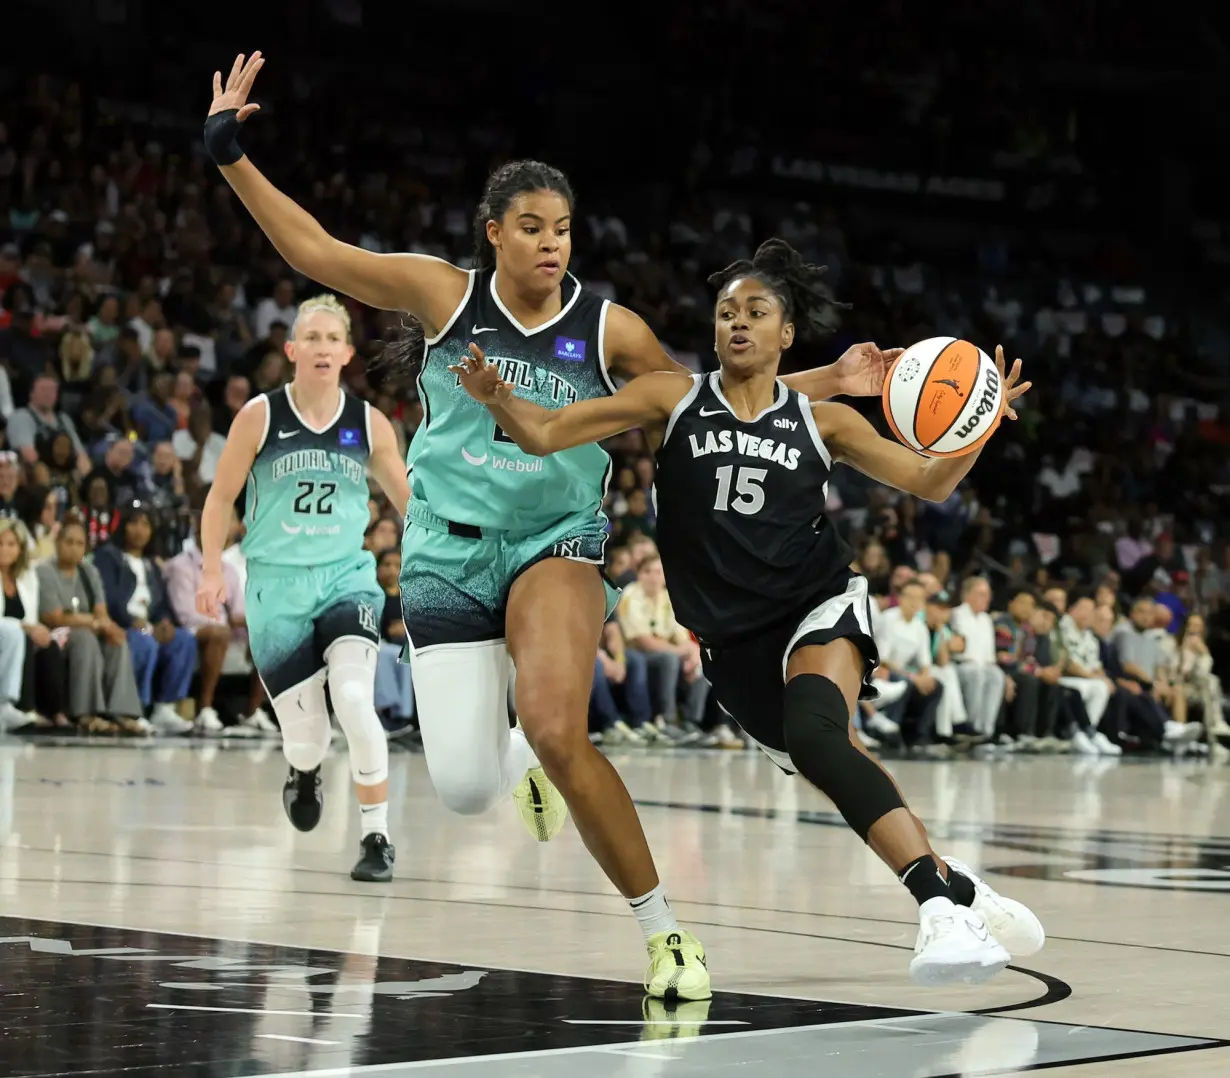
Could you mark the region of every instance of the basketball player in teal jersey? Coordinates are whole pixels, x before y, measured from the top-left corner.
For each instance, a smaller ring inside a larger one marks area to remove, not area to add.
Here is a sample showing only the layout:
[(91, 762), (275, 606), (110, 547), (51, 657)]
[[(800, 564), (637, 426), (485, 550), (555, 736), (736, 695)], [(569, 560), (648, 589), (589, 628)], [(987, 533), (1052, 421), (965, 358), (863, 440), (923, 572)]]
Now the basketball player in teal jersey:
[(291, 384), (248, 402), (232, 424), (202, 516), (203, 575), (196, 602), (203, 613), (215, 615), (224, 592), (220, 563), (233, 504), (246, 483), (244, 554), (247, 560), (246, 604), (251, 653), (281, 726), (284, 754), (291, 768), (283, 793), (284, 808), (296, 829), (310, 832), (320, 820), (323, 804), (319, 768), (332, 738), (324, 685), (347, 740), (351, 770), (361, 808), (361, 855), (351, 874), (358, 881), (385, 882), (391, 879), (394, 851), (387, 838), (388, 749), (374, 705), (374, 686), (384, 594), (378, 583), (374, 555), (362, 548), (369, 517), (367, 467), (402, 514), (409, 491), (394, 431), (385, 416), (340, 389), (341, 370), (352, 358), (349, 315), (333, 295), (322, 295), (300, 305), (287, 353), (295, 367)]
[[(225, 82), (217, 72), (204, 142), (223, 175), (284, 259), (299, 272), (378, 309), (408, 311), (415, 319), (404, 336), (400, 358), (419, 369), (424, 418), (409, 451), (412, 493), (403, 551), (402, 594), (424, 750), (436, 792), (454, 812), (479, 814), (512, 792), (532, 835), (546, 841), (563, 826), (566, 804), (587, 847), (637, 915), (651, 959), (645, 987), (654, 997), (706, 999), (711, 989), (703, 948), (693, 934), (680, 930), (666, 897), (633, 805), (616, 771), (587, 739), (588, 702), (599, 633), (615, 596), (601, 576), (606, 521), (600, 509), (611, 464), (602, 448), (582, 445), (543, 460), (521, 452), (449, 371), (475, 340), (525, 396), (549, 408), (614, 392), (614, 380), (658, 370), (680, 370), (638, 315), (587, 292), (568, 271), (573, 200), (566, 176), (547, 165), (525, 161), (506, 164), (490, 176), (476, 218), (477, 269), (467, 272), (439, 259), (411, 254), (375, 254), (334, 239), (303, 209), (271, 185), (237, 145), (240, 124), (259, 108), (246, 100), (263, 59), (238, 57)], [(842, 393), (878, 394), (893, 354), (862, 344), (831, 367), (786, 379), (814, 400)], [(516, 667), (516, 707), (523, 730), (510, 730), (505, 701), (511, 662)]]

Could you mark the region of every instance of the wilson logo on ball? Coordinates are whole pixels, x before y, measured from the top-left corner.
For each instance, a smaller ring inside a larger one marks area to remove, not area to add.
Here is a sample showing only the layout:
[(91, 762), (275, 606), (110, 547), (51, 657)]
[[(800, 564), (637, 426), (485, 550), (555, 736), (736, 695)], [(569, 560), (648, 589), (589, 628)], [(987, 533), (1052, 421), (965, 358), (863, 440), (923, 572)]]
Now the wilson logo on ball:
[(993, 369), (988, 372), (988, 382), (975, 412), (963, 426), (956, 430), (955, 435), (964, 440), (980, 425), (984, 416), (994, 413), (997, 417), (1000, 410), (999, 382), (998, 373)]

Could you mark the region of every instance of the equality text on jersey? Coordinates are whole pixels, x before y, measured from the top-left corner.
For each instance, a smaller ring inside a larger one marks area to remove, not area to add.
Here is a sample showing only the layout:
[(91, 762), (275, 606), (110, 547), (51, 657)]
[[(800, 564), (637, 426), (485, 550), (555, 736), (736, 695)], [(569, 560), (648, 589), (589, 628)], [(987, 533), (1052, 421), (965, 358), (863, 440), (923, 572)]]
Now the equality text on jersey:
[(743, 431), (709, 430), (704, 433), (703, 444), (698, 433), (692, 433), (688, 436), (693, 458), (697, 458), (716, 453), (737, 453), (743, 456), (767, 460), (779, 464), (792, 471), (797, 469), (802, 451), (770, 438), (755, 436)]
[[(537, 389), (542, 385), (553, 406), (563, 407), (578, 400), (577, 390), (565, 379), (553, 372), (535, 366), (527, 361), (504, 357), (489, 356), (487, 361), (497, 365), (501, 380), (509, 384), (522, 393)], [(462, 387), (459, 374), (455, 383), (457, 388)]]
[(273, 461), (272, 476), (275, 481), (304, 471), (327, 472), (338, 472), (345, 478), (355, 483), (366, 483), (366, 473), (363, 464), (341, 453), (317, 448), (311, 448), (289, 452)]

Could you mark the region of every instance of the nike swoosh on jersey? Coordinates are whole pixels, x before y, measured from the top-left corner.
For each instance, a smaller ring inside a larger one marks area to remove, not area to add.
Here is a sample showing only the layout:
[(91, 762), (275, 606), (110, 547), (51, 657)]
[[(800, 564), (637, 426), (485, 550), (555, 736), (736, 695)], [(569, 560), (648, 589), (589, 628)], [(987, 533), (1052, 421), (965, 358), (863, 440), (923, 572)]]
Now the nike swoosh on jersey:
[(478, 334), (497, 331), (498, 327), (480, 327), (476, 324), (474, 324), (471, 329), (472, 334)]
[(724, 409), (706, 410), (702, 408), (699, 412), (700, 417), (709, 417), (723, 414), (725, 410)]
[(301, 431), (295, 430), (288, 432), (279, 430), (278, 435), (279, 439), (286, 439), (298, 435)]

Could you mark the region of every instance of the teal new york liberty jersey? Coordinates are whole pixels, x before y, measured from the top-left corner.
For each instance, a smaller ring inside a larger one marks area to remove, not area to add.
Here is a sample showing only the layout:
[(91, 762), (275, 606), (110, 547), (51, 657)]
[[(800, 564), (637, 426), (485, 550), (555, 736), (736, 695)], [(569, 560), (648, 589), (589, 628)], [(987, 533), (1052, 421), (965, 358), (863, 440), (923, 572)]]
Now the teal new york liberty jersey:
[(353, 558), (363, 550), (364, 535), (370, 519), (366, 466), (371, 449), (369, 404), (343, 392), (336, 417), (324, 430), (316, 431), (300, 416), (285, 387), (267, 395), (267, 426), (248, 479), (244, 522), (247, 530), (241, 547), (248, 561), (271, 566), (313, 567)]
[(471, 271), (466, 296), (447, 324), (428, 342), (418, 387), (425, 414), (407, 453), (413, 500), (445, 520), (489, 529), (531, 533), (546, 530), (564, 517), (590, 513), (598, 515), (610, 476), (610, 458), (599, 445), (580, 446), (540, 458), (522, 452), (496, 424), (489, 411), (468, 395), (449, 368), (467, 353), (468, 343), (475, 342), (520, 396), (550, 409), (615, 392), (603, 358), (603, 338), (608, 302), (583, 288), (569, 273), (564, 276), (561, 313), (544, 325), (525, 330), (507, 310), (496, 293), (494, 269)]

